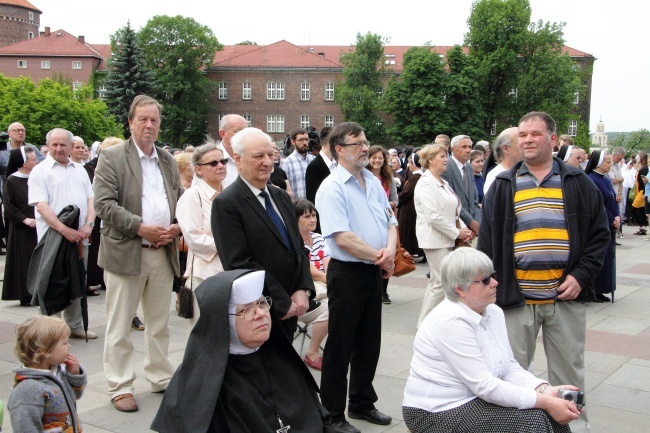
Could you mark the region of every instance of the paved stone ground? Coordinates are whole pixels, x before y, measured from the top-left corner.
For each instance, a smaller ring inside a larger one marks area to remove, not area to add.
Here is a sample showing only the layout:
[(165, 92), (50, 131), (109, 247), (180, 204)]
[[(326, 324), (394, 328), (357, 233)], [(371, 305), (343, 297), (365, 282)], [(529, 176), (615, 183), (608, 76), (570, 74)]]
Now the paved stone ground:
[[(592, 432), (650, 432), (650, 327), (650, 238), (628, 234), (617, 249), (617, 269), (618, 287), (614, 304), (589, 304), (586, 363), (587, 375), (587, 405)], [(408, 432), (402, 420), (401, 403), (406, 379), (408, 375), (416, 324), (426, 282), (427, 264), (419, 264), (415, 272), (405, 277), (391, 279), (389, 291), (393, 304), (384, 306), (382, 328), (382, 349), (375, 384), (379, 397), (378, 408), (392, 416), (394, 420), (389, 426), (375, 426), (362, 421), (351, 420), (353, 425), (365, 432), (381, 432), (402, 433)], [(143, 332), (132, 331), (132, 337), (138, 354), (136, 366), (136, 397), (141, 411), (129, 414), (121, 413), (113, 409), (106, 392), (107, 387), (102, 368), (103, 337), (106, 321), (103, 292), (101, 297), (89, 298), (90, 328), (100, 335), (100, 339), (88, 342), (72, 340), (72, 350), (88, 370), (89, 381), (84, 397), (77, 402), (85, 433), (138, 433), (147, 431), (162, 398), (160, 394), (152, 394), (143, 376)], [(17, 302), (0, 302), (0, 399), (7, 401), (13, 380), (11, 370), (17, 362), (13, 352), (14, 331), (16, 324), (37, 313), (36, 307), (20, 307)], [(185, 321), (177, 317), (170, 304), (171, 356), (177, 366), (182, 359), (187, 337)], [(545, 377), (546, 362), (541, 342), (539, 342), (535, 362), (538, 375)], [(12, 432), (8, 414), (5, 414), (3, 432)], [(624, 227), (625, 232), (632, 233), (632, 227)], [(320, 382), (320, 375), (315, 371), (316, 382)], [(0, 261), (0, 272), (4, 265), (3, 257)], [(300, 339), (294, 345), (300, 351)]]

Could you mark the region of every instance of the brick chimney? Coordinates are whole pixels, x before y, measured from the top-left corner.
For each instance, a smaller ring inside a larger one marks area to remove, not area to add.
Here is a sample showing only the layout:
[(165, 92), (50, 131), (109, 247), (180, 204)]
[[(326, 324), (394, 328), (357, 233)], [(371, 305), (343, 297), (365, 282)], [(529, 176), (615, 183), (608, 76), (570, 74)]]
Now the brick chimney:
[(85, 36), (78, 36), (78, 41), (83, 44), (85, 44)]
[(51, 32), (51, 31), (50, 27), (46, 26), (45, 28), (44, 26), (44, 36), (49, 36)]

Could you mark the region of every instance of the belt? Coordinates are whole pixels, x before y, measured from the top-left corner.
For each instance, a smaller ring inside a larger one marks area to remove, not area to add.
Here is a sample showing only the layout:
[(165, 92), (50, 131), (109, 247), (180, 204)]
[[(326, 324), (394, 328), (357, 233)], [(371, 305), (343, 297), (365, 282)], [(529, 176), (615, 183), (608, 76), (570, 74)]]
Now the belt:
[(141, 244), (141, 245), (143, 249), (147, 249), (156, 250), (160, 248), (160, 247), (154, 245), (148, 244)]
[(525, 303), (527, 304), (525, 305), (534, 305), (549, 304), (553, 304), (556, 302), (555, 299), (535, 300), (530, 299), (526, 299)]

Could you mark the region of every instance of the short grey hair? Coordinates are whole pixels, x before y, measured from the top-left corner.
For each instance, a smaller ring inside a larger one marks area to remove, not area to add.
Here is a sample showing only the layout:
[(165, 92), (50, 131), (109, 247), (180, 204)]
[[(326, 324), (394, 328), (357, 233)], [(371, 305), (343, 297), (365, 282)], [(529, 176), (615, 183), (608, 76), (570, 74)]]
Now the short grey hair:
[(73, 140), (73, 134), (69, 131), (65, 129), (61, 128), (55, 128), (51, 130), (46, 134), (46, 143), (48, 143), (49, 145), (51, 135), (54, 133), (60, 132), (64, 132), (65, 133), (68, 144), (72, 144)]
[(503, 145), (510, 145), (511, 141), (509, 136), (503, 130), (492, 144), (492, 150), (494, 153), (496, 162), (501, 164), (503, 157)]
[(220, 123), (220, 130), (224, 130), (224, 131), (228, 130), (230, 125), (235, 118), (239, 118), (244, 120), (245, 122), (246, 120), (244, 117), (237, 114), (228, 114), (224, 116), (223, 116)]
[(465, 292), (470, 284), (479, 278), (485, 277), (493, 273), (493, 264), (489, 257), (484, 253), (473, 248), (466, 247), (464, 248), (459, 248), (446, 256), (441, 263), (441, 280), (443, 289), (447, 298), (451, 301), (458, 302), (459, 296), (455, 289), (459, 288)]
[(203, 157), (208, 153), (213, 150), (217, 150), (222, 151), (217, 147), (217, 143), (211, 136), (207, 136), (205, 143), (195, 148), (192, 154), (192, 159), (191, 161), (194, 166), (200, 163)]
[(624, 156), (625, 154), (625, 150), (623, 147), (617, 146), (619, 147), (615, 147), (612, 152), (612, 155), (620, 155)]
[(79, 136), (73, 136), (73, 142), (77, 142), (78, 141), (85, 145), (84, 140)]
[(245, 143), (246, 139), (250, 136), (256, 136), (261, 138), (265, 138), (267, 141), (271, 142), (273, 141), (269, 135), (265, 133), (261, 130), (257, 128), (252, 127), (248, 127), (243, 129), (237, 133), (232, 137), (231, 142), (232, 148), (234, 153), (239, 155), (243, 155), (245, 150)]
[(456, 147), (463, 139), (470, 139), (470, 145), (474, 144), (473, 143), (469, 135), (458, 135), (456, 136), (455, 136), (451, 139), (451, 143), (450, 148), (452, 149)]

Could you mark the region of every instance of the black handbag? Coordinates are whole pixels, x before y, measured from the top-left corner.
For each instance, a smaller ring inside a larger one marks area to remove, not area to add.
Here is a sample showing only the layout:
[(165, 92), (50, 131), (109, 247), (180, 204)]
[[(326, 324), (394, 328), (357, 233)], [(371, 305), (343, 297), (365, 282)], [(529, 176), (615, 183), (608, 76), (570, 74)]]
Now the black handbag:
[[(189, 288), (184, 286), (180, 288), (179, 297), (179, 305), (178, 316), (183, 318), (190, 319), (194, 317), (193, 310), (193, 292), (192, 287)], [(190, 284), (192, 285), (192, 281)]]

